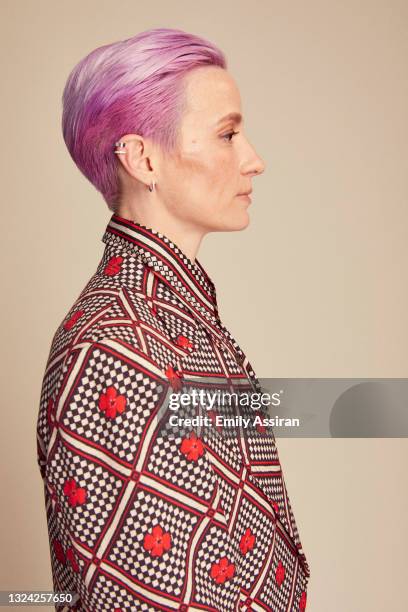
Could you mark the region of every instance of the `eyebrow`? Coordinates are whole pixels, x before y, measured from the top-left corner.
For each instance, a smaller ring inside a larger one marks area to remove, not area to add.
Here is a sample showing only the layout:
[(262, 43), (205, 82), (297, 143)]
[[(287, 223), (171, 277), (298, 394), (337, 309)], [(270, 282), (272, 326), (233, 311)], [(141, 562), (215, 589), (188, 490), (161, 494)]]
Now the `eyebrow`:
[(218, 125), (228, 120), (230, 120), (235, 121), (239, 125), (242, 121), (243, 123), (243, 118), (241, 114), (236, 112), (231, 112), (226, 115), (217, 121), (216, 125)]

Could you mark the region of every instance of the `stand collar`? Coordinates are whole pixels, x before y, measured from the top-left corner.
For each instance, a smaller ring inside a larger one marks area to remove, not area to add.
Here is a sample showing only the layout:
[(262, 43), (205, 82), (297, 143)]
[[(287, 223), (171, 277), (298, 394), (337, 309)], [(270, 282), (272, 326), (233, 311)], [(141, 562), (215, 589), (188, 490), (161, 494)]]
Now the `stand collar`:
[(125, 250), (131, 253), (165, 279), (181, 296), (185, 298), (203, 314), (212, 315), (218, 319), (218, 311), (215, 286), (205, 270), (196, 258), (194, 264), (172, 240), (158, 231), (122, 217), (113, 213), (104, 233), (102, 240), (111, 251)]

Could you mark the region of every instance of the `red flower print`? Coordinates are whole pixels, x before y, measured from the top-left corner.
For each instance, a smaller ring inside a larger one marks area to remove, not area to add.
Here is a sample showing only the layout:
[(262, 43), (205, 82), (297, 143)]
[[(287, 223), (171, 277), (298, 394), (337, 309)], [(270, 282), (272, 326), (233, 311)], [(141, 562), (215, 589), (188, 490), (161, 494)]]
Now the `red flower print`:
[(299, 605), (300, 611), (303, 612), (306, 608), (306, 606), (307, 596), (305, 591), (303, 591), (300, 598)]
[(53, 546), (55, 554), (57, 558), (61, 563), (65, 564), (66, 560), (64, 551), (62, 545), (58, 540), (54, 540), (53, 542)]
[(105, 412), (106, 417), (111, 418), (115, 418), (118, 412), (120, 415), (124, 411), (126, 403), (126, 397), (123, 395), (117, 395), (117, 392), (114, 386), (107, 387), (106, 393), (101, 395), (99, 399), (99, 408)]
[(72, 479), (67, 480), (64, 486), (63, 493), (68, 496), (68, 500), (70, 505), (75, 506), (83, 504), (86, 500), (87, 494), (86, 489), (77, 487), (77, 485), (74, 478), (70, 478)]
[(165, 550), (169, 549), (171, 545), (171, 538), (168, 532), (164, 533), (162, 527), (157, 525), (145, 536), (143, 545), (145, 549), (151, 552), (152, 556), (161, 556)]
[(204, 452), (203, 444), (200, 438), (197, 437), (193, 430), (188, 438), (184, 438), (180, 447), (181, 452), (185, 455), (188, 460), (196, 461)]
[(180, 374), (174, 370), (172, 366), (168, 366), (165, 373), (171, 384), (172, 388), (176, 391), (180, 390), (182, 387), (182, 380)]
[(257, 424), (256, 428), (258, 432), (262, 434), (266, 432), (266, 426), (262, 423), (257, 423)]
[(275, 575), (276, 581), (277, 582), (279, 586), (283, 583), (285, 575), (285, 569), (281, 561), (279, 561), (278, 566), (277, 566)]
[(104, 272), (104, 274), (111, 276), (118, 274), (121, 268), (121, 265), (123, 261), (123, 257), (119, 256), (112, 256), (105, 267)]
[(64, 330), (69, 331), (74, 326), (80, 317), (84, 314), (84, 310), (78, 310), (80, 311), (76, 311), (64, 325)]
[(210, 574), (213, 579), (218, 583), (223, 583), (234, 575), (235, 571), (235, 565), (229, 563), (228, 557), (222, 557), (217, 565), (217, 563), (212, 564)]
[(66, 552), (66, 556), (72, 567), (75, 572), (79, 572), (79, 566), (74, 554), (74, 551), (72, 547), (69, 547)]
[(191, 341), (186, 337), (185, 336), (180, 334), (176, 339), (176, 344), (181, 347), (184, 348), (191, 348), (193, 345)]
[(279, 506), (276, 501), (272, 501), (272, 506), (276, 514), (279, 515)]
[(243, 555), (244, 555), (250, 550), (254, 547), (255, 539), (255, 535), (253, 534), (252, 533), (250, 528), (247, 528), (240, 541), (240, 549)]

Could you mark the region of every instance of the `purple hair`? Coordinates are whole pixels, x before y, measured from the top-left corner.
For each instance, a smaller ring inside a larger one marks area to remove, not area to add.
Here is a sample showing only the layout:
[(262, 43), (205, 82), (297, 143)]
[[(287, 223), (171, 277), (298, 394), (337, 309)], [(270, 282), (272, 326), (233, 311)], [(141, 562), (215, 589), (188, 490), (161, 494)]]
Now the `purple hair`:
[(204, 38), (176, 29), (157, 28), (142, 32), (131, 38), (96, 48), (80, 61), (69, 74), (63, 93), (62, 131), (65, 142), (72, 158), (80, 170), (103, 196), (109, 208), (116, 213), (119, 204), (120, 190), (117, 168), (119, 161), (114, 153), (114, 143), (127, 133), (137, 133), (159, 145), (166, 152), (170, 153), (178, 147), (179, 127), (185, 103), (184, 75), (196, 67), (206, 65), (227, 68), (226, 59), (222, 51)]

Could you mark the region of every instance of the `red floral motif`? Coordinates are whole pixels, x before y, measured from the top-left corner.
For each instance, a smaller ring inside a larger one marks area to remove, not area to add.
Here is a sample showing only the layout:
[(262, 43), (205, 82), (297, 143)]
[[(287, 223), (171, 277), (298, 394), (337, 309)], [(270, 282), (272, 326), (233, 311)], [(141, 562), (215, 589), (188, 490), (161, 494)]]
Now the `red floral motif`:
[(306, 608), (307, 595), (305, 591), (303, 591), (300, 598), (299, 605), (300, 611), (303, 612)]
[(283, 583), (285, 576), (285, 569), (281, 561), (279, 561), (278, 566), (277, 566), (275, 575), (276, 581), (279, 586)]
[(276, 501), (272, 501), (272, 506), (276, 514), (279, 515), (279, 506)]
[(151, 552), (152, 556), (161, 556), (163, 552), (169, 549), (171, 545), (171, 538), (170, 533), (164, 532), (161, 526), (157, 525), (145, 536), (143, 545), (145, 549)]
[(210, 575), (214, 579), (216, 583), (223, 583), (234, 575), (235, 571), (235, 565), (229, 563), (228, 557), (222, 557), (217, 565), (217, 563), (212, 564)]
[(182, 379), (179, 373), (174, 370), (172, 366), (168, 366), (165, 373), (171, 384), (172, 388), (176, 391), (180, 390), (182, 387)]
[(64, 486), (63, 492), (68, 498), (69, 504), (73, 506), (81, 505), (86, 501), (87, 493), (86, 489), (78, 487), (74, 478), (70, 478), (72, 479), (67, 480)]
[(119, 273), (121, 268), (121, 265), (123, 261), (123, 257), (119, 256), (112, 256), (106, 265), (103, 273), (109, 276), (113, 276)]
[(266, 431), (266, 426), (262, 423), (257, 423), (257, 424), (256, 428), (259, 433), (264, 434)]
[(203, 444), (200, 438), (197, 437), (193, 430), (188, 438), (184, 438), (180, 447), (181, 452), (185, 455), (188, 460), (196, 461), (204, 452)]
[(251, 551), (254, 546), (255, 542), (255, 535), (252, 533), (250, 528), (247, 528), (240, 541), (240, 549), (243, 555), (245, 555), (250, 549)]
[(72, 547), (69, 547), (66, 552), (66, 557), (70, 563), (72, 567), (75, 572), (79, 572), (79, 566), (74, 554), (74, 551)]
[(78, 310), (80, 311), (76, 311), (64, 325), (64, 330), (69, 331), (74, 326), (80, 317), (84, 314), (84, 310)]
[(193, 344), (188, 338), (183, 335), (180, 334), (176, 339), (176, 344), (181, 347), (184, 348), (190, 348), (194, 345)]
[(126, 397), (123, 395), (117, 395), (117, 391), (113, 385), (107, 388), (105, 393), (100, 395), (99, 402), (99, 408), (105, 412), (106, 417), (111, 418), (115, 418), (118, 412), (120, 415), (124, 411), (126, 404)]
[(66, 560), (64, 551), (62, 545), (58, 540), (54, 540), (53, 542), (53, 546), (55, 554), (57, 558), (61, 563), (65, 564)]

